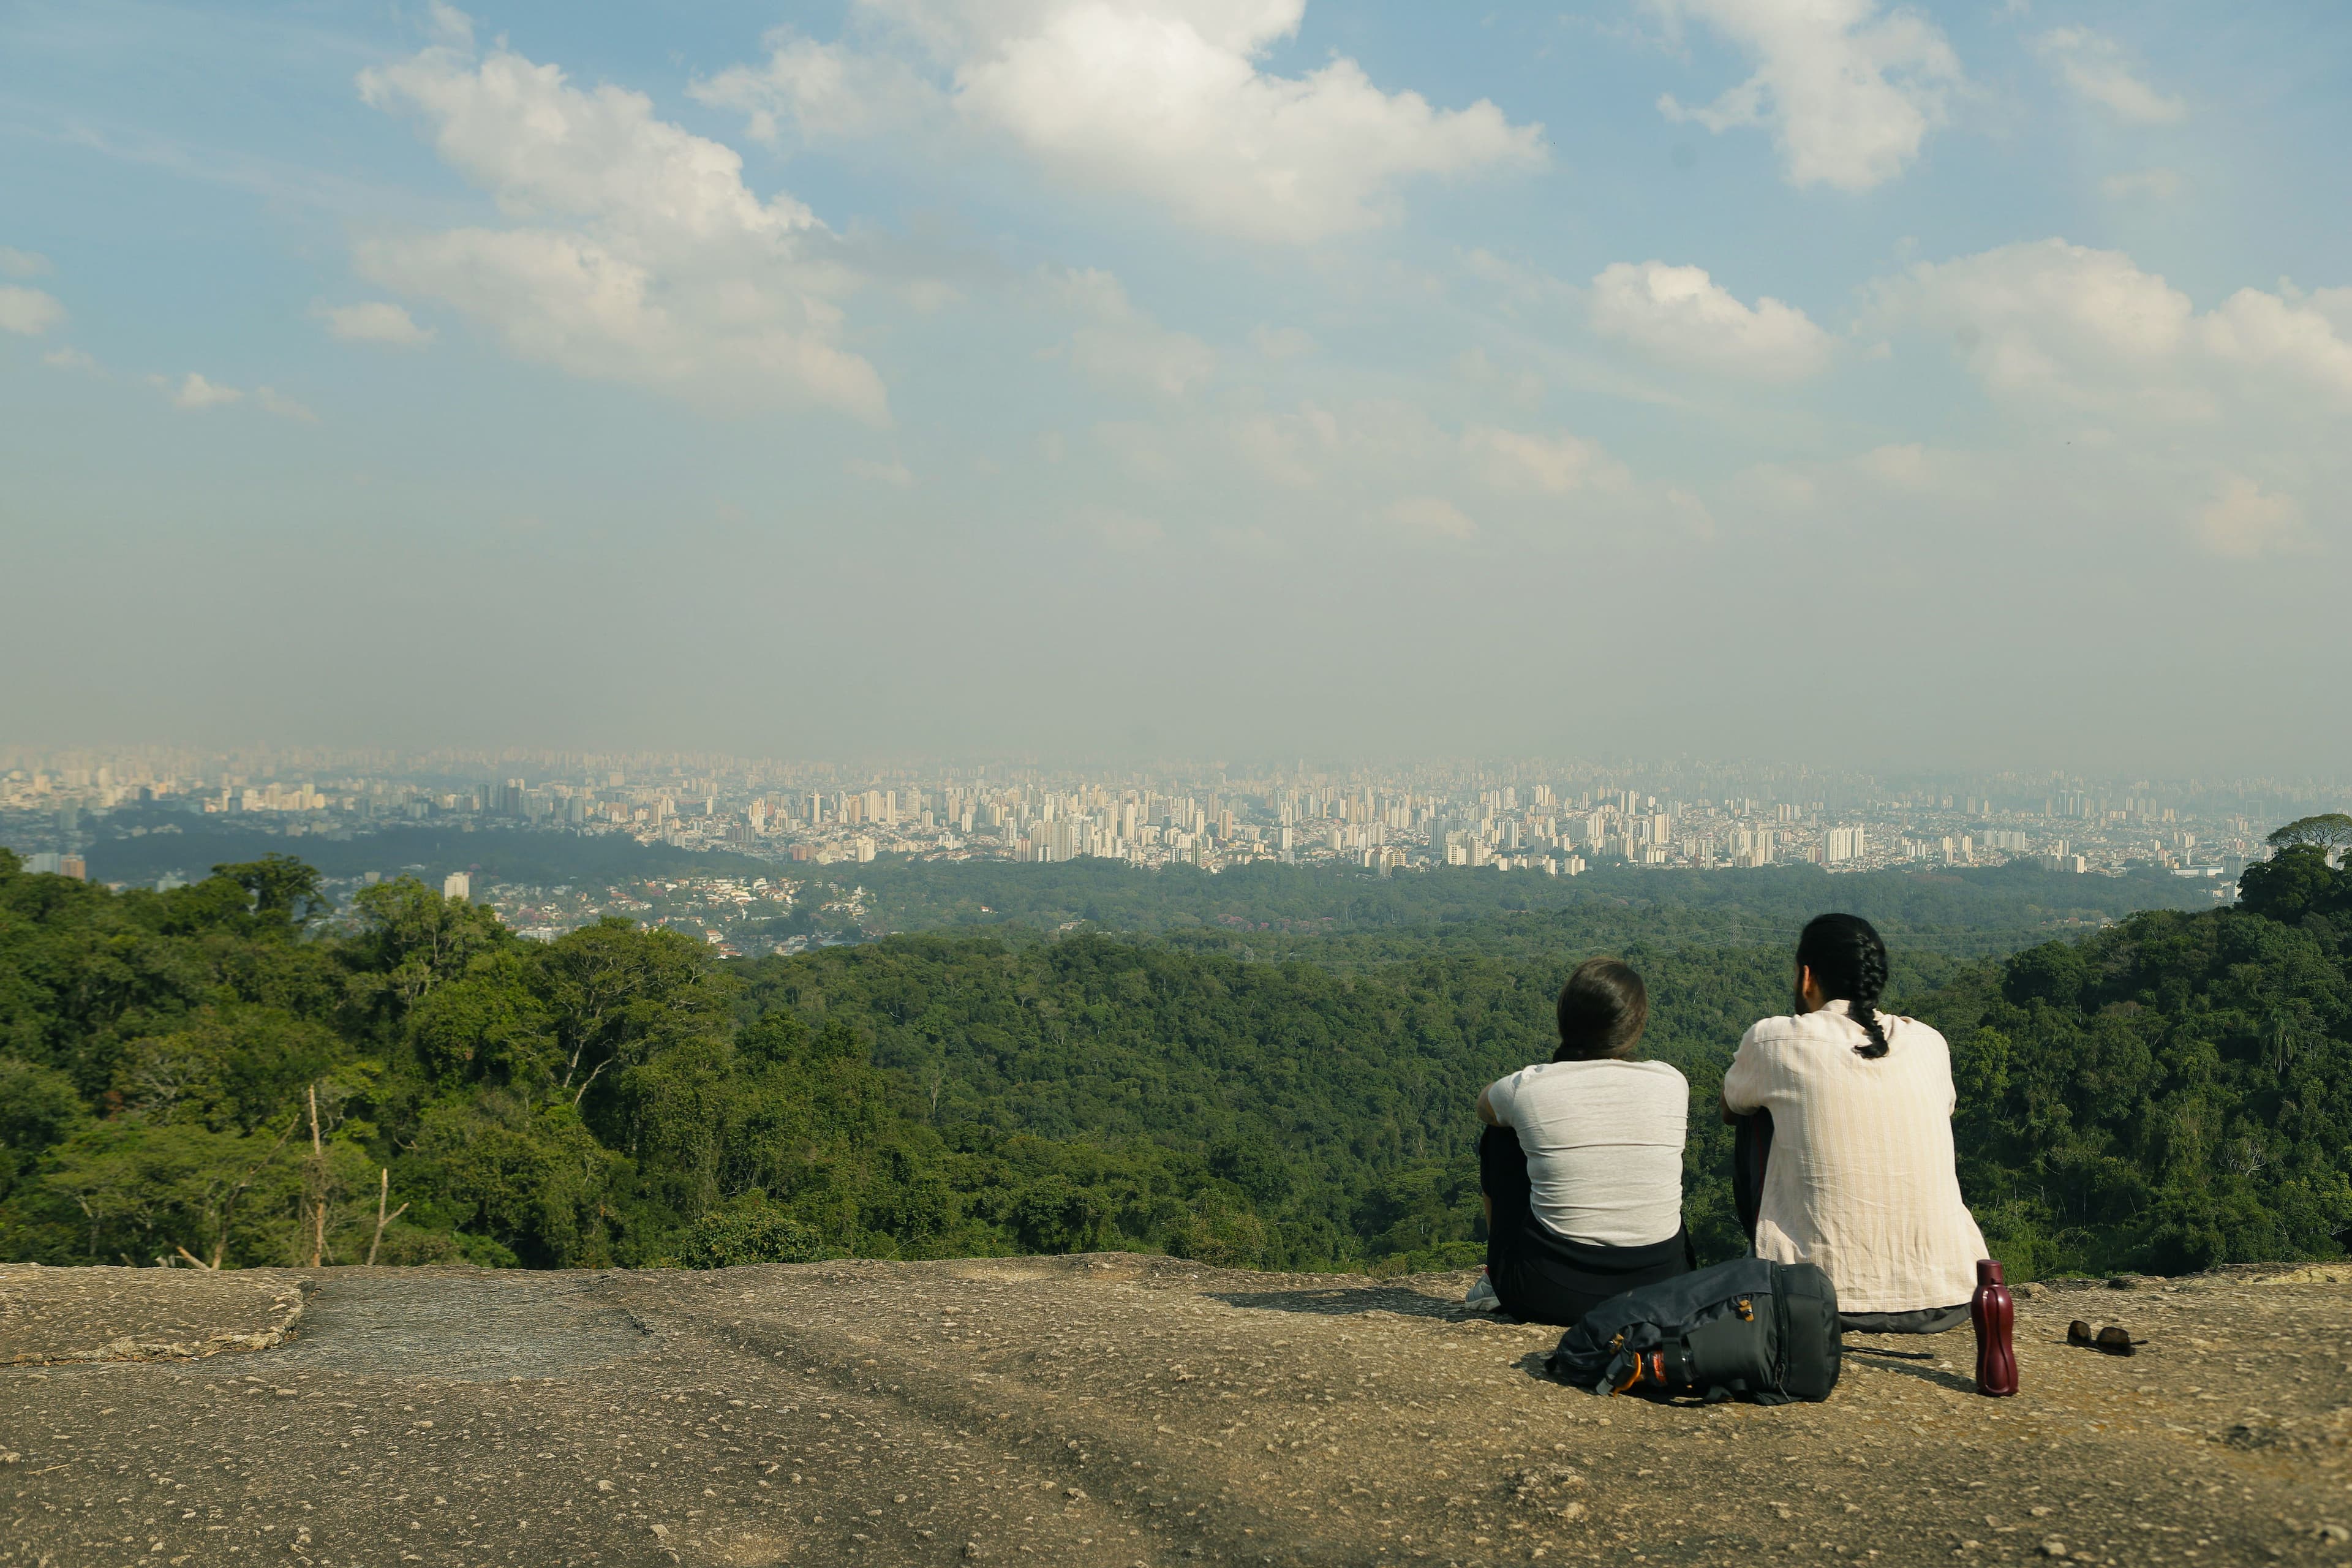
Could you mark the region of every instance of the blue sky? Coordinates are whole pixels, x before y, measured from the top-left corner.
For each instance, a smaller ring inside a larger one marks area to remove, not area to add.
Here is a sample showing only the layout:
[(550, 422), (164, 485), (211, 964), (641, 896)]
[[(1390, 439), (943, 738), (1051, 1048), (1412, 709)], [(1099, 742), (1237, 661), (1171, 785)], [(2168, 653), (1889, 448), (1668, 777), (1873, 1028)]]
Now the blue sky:
[(1867, 765), (2086, 766), (2220, 772), (2340, 770), (2352, 745), (2332, 721), (2352, 439), (2352, 13), (2339, 6), (1693, 0), (1472, 10), (1293, 0), (873, 0), (811, 6), (171, 5), (0, 4), (0, 565), (11, 585), (0, 729), (25, 742), (161, 737), (862, 751), (1817, 754)]

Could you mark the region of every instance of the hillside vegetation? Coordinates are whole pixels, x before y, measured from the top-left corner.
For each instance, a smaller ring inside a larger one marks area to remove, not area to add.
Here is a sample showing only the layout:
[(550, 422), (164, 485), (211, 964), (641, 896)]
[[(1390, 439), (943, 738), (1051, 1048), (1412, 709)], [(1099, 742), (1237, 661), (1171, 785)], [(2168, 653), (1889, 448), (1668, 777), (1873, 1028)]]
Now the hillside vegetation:
[[(1694, 1089), (1688, 1213), (1705, 1254), (1737, 1251), (1714, 1100), (1723, 1064), (1748, 1022), (1788, 1005), (1784, 912), (1754, 889), (1731, 907), (1606, 901), (1325, 937), (1292, 931), (1277, 962), (1257, 930), (1038, 940), (953, 930), (727, 965), (680, 935), (609, 921), (540, 944), (410, 880), (368, 889), (329, 928), (310, 868), (273, 856), (162, 894), (26, 874), (0, 850), (0, 1251), (45, 1261), (278, 1263), (460, 1260), (548, 1267), (1155, 1247), (1212, 1261), (1297, 1268), (1432, 1266), (1477, 1256), (1471, 1099), (1480, 1082), (1549, 1052), (1549, 999), (1573, 963), (1615, 950), (1645, 973), (1657, 1004), (1648, 1048), (1684, 1068)], [(1999, 1252), (2026, 1273), (2335, 1255), (2352, 1214), (2352, 989), (2346, 973), (2352, 881), (2308, 848), (2250, 871), (2240, 909), (2141, 913), (2079, 942), (2046, 942), (1991, 963), (1930, 934), (2031, 941), (2024, 903), (1939, 909), (1946, 893), (1812, 878), (1811, 892), (1928, 902), (1878, 911), (1897, 945), (1896, 1005), (1937, 1022), (1955, 1043), (1964, 1184)]]
[(2214, 884), (2148, 870), (2117, 878), (2053, 873), (2030, 865), (1836, 875), (1800, 863), (1727, 874), (1601, 864), (1576, 878), (1459, 868), (1380, 876), (1346, 867), (1254, 861), (1213, 873), (1180, 865), (1146, 872), (1107, 858), (1029, 866), (998, 861), (944, 862), (887, 858), (865, 865), (793, 868), (864, 895), (862, 921), (811, 909), (793, 928), (856, 937), (924, 930), (997, 931), (1013, 939), (1084, 928), (1121, 935), (1242, 934), (1255, 957), (1331, 956), (1307, 944), (1339, 935), (1365, 939), (1357, 951), (1392, 958), (1467, 925), (1551, 915), (1622, 940), (1632, 930), (1663, 940), (1672, 930), (1714, 945), (1783, 940), (1833, 899), (1888, 930), (1906, 932), (1913, 948), (1964, 956), (2005, 952), (2031, 939), (2019, 933), (2096, 925), (2144, 908), (2210, 909)]

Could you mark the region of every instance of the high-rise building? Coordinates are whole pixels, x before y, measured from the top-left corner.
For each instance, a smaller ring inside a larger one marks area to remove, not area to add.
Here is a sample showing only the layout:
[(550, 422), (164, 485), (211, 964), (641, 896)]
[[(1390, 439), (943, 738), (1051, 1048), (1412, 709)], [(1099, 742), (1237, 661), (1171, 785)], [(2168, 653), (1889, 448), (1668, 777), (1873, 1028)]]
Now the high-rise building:
[(450, 873), (444, 878), (443, 894), (446, 899), (471, 900), (470, 873), (461, 871)]

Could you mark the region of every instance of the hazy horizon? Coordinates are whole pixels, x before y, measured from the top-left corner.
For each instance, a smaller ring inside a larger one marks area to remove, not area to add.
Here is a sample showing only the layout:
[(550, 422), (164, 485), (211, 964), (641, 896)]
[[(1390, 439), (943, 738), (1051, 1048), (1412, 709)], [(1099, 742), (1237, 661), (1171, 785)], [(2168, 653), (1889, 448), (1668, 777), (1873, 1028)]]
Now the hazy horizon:
[(529, 3), (456, 9), (32, 1), (0, 15), (0, 746), (222, 743), (728, 752), (745, 756), (1740, 757), (1885, 776), (2059, 769), (2112, 776), (2342, 778), (2352, 766), (2334, 674), (2352, 653), (2339, 572), (2352, 486), (2352, 12), (2313, 5), (1801, 5), (1792, 0), (1641, 0), (1484, 16), (1328, 0), (877, 0), (620, 12)]

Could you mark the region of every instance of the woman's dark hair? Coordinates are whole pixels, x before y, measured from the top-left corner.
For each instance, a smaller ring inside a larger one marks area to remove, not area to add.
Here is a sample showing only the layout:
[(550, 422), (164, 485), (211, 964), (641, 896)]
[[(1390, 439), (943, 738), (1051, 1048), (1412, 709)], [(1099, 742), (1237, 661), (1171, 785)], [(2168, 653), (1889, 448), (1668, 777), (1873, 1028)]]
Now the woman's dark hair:
[(1868, 921), (1843, 912), (1818, 916), (1805, 926), (1797, 948), (1797, 963), (1811, 973), (1825, 1001), (1848, 1001), (1850, 1016), (1868, 1036), (1867, 1043), (1854, 1047), (1857, 1054), (1873, 1060), (1885, 1056), (1889, 1046), (1875, 1010), (1889, 978), (1885, 944)]
[(1603, 957), (1588, 960), (1576, 968), (1559, 996), (1556, 1013), (1560, 1042), (1554, 1061), (1630, 1058), (1646, 1025), (1648, 1004), (1645, 984), (1634, 971), (1619, 960)]

